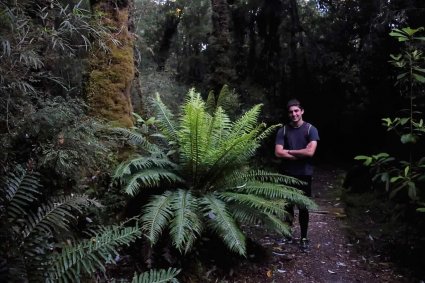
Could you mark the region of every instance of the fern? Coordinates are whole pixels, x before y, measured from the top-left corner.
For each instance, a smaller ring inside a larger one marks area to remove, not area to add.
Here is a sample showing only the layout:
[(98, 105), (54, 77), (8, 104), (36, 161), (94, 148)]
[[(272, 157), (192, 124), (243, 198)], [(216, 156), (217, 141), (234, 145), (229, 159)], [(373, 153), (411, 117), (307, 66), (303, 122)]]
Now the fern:
[(261, 141), (275, 130), (277, 125), (268, 127), (263, 123), (257, 123), (262, 105), (256, 105), (233, 123), (220, 105), (213, 106), (212, 92), (206, 104), (200, 94), (190, 89), (176, 124), (174, 116), (157, 95), (154, 102), (160, 127), (161, 134), (168, 139), (168, 147), (158, 147), (161, 151), (148, 153), (140, 146), (141, 155), (131, 158), (116, 169), (115, 176), (123, 185), (127, 194), (134, 195), (141, 189), (158, 188), (172, 188), (163, 193), (155, 196), (142, 208), (141, 225), (142, 229), (151, 244), (155, 244), (162, 233), (168, 229), (172, 244), (182, 253), (186, 253), (192, 249), (197, 239), (205, 229), (215, 232), (231, 250), (242, 255), (246, 255), (245, 237), (240, 227), (243, 223), (263, 223), (283, 234), (288, 233), (288, 227), (282, 222), (286, 215), (285, 206), (290, 203), (313, 208), (315, 203), (292, 186), (301, 183), (296, 179), (272, 172), (250, 169), (250, 160), (256, 153)]
[(152, 105), (154, 109), (157, 114), (157, 118), (159, 122), (159, 128), (160, 126), (162, 132), (168, 139), (172, 141), (176, 141), (177, 139), (177, 126), (176, 126), (173, 118), (174, 116), (172, 113), (162, 101), (160, 98), (159, 94), (157, 93), (155, 98), (152, 102)]
[(199, 236), (202, 230), (202, 224), (200, 216), (198, 214), (198, 200), (188, 191), (180, 189), (174, 193), (174, 197), (171, 203), (171, 206), (174, 212), (174, 217), (170, 220), (171, 233), (173, 236), (173, 245), (179, 250), (187, 253), (192, 247), (198, 235)]
[(238, 253), (242, 255), (246, 255), (246, 248), (245, 237), (241, 231), (238, 227), (232, 216), (227, 211), (225, 202), (220, 201), (219, 199), (212, 195), (206, 195), (202, 200), (203, 205), (204, 204), (203, 209), (204, 215), (207, 219), (208, 225), (213, 231), (217, 232), (218, 236), (222, 238), (224, 242), (229, 248), (229, 249)]
[(175, 277), (179, 274), (180, 270), (174, 268), (170, 268), (166, 270), (151, 270), (147, 272), (145, 272), (139, 275), (135, 274), (132, 280), (132, 283), (164, 283), (166, 282), (177, 283), (179, 282)]
[[(100, 207), (98, 202), (83, 195), (74, 195), (49, 198), (45, 203), (38, 204), (38, 197), (41, 193), (41, 186), (37, 173), (30, 173), (18, 166), (14, 172), (10, 173), (1, 179), (2, 188), (1, 193), (1, 222), (0, 232), (2, 240), (0, 244), (1, 257), (6, 260), (6, 268), (11, 278), (18, 279), (23, 282), (27, 281), (38, 282), (56, 280), (63, 282), (79, 280), (81, 271), (89, 275), (99, 270), (105, 270), (104, 262), (113, 262), (114, 257), (118, 254), (116, 248), (121, 245), (127, 245), (142, 235), (139, 227), (113, 227), (101, 230), (91, 239), (83, 240), (72, 245), (65, 244), (61, 246), (58, 242), (60, 232), (70, 231), (70, 222), (76, 220), (76, 215), (83, 213), (85, 208), (93, 206)], [(55, 255), (54, 250), (63, 248), (61, 253)], [(34, 206), (39, 205), (34, 212), (28, 205)]]
[(7, 176), (3, 176), (0, 181), (3, 186), (0, 199), (5, 208), (9, 221), (11, 221), (27, 214), (26, 209), (32, 202), (36, 200), (40, 193), (41, 186), (39, 182), (39, 174), (35, 173), (29, 173), (20, 166), (16, 166), (15, 171), (9, 172)]
[(168, 224), (171, 218), (172, 213), (170, 204), (172, 200), (172, 192), (168, 191), (158, 196), (154, 196), (151, 200), (144, 208), (141, 215), (142, 225), (142, 230), (148, 235), (146, 235), (152, 244), (156, 243), (160, 235), (165, 228)]
[(72, 282), (79, 281), (81, 274), (92, 274), (99, 270), (99, 269), (105, 273), (106, 269), (103, 262), (113, 263), (115, 257), (119, 254), (116, 249), (118, 246), (127, 245), (141, 236), (140, 228), (136, 227), (110, 227), (102, 231), (102, 233), (95, 236), (90, 239), (84, 240), (76, 244), (68, 246), (64, 246), (61, 253), (51, 257), (51, 263), (52, 269), (49, 274), (50, 278), (54, 280), (59, 280), (59, 282)]

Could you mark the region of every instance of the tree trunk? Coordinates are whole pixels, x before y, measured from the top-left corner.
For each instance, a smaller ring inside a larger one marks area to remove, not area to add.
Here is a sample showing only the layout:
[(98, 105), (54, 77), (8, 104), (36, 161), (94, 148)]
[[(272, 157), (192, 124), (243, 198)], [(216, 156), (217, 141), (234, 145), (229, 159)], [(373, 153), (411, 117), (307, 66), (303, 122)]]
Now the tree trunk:
[(230, 13), (227, 1), (225, 0), (211, 0), (212, 14), (212, 19), (213, 31), (210, 40), (210, 46), (212, 66), (212, 71), (209, 83), (210, 87), (214, 90), (219, 91), (223, 85), (231, 82), (235, 77), (235, 72), (231, 65), (230, 46), (231, 48), (230, 21)]
[(131, 25), (129, 20), (130, 8), (133, 0), (118, 1), (106, 0), (92, 1), (92, 11), (96, 14), (102, 14), (102, 24), (111, 27), (111, 32), (109, 36), (113, 39), (119, 41), (119, 44), (114, 43), (109, 39), (104, 39), (107, 43), (109, 50), (106, 52), (95, 46), (90, 54), (89, 63), (88, 81), (86, 87), (87, 99), (88, 103), (92, 110), (92, 115), (108, 120), (119, 126), (124, 126), (129, 127), (133, 125), (133, 121), (132, 114), (133, 110), (130, 93), (132, 83), (135, 76), (135, 66), (133, 49), (134, 43), (134, 37), (130, 31)]

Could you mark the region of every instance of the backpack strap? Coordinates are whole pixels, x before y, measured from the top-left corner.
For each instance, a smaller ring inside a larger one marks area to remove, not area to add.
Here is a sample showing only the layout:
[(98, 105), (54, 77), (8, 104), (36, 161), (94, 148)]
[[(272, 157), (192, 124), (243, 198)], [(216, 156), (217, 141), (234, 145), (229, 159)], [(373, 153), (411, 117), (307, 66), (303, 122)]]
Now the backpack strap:
[(286, 137), (286, 125), (284, 125), (283, 128), (283, 137)]
[(312, 126), (311, 124), (307, 123), (307, 136), (309, 136), (310, 130)]

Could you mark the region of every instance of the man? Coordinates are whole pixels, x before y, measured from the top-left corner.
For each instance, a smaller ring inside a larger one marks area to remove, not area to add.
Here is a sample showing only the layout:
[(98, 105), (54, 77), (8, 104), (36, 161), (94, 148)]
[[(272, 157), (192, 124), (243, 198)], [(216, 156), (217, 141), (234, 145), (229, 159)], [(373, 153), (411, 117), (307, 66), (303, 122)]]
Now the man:
[[(318, 131), (313, 125), (303, 121), (304, 110), (299, 101), (295, 99), (291, 99), (287, 105), (290, 122), (279, 130), (276, 137), (275, 148), (275, 155), (284, 159), (283, 168), (284, 174), (297, 178), (305, 182), (305, 184), (296, 187), (303, 191), (305, 195), (311, 197), (311, 186), (313, 170), (312, 157), (314, 156), (319, 138)], [(308, 241), (307, 234), (309, 218), (309, 211), (305, 208), (299, 206), (299, 220), (301, 232), (300, 247), (305, 252), (308, 248)], [(289, 206), (288, 211), (292, 217), (289, 222), (292, 225), (294, 210), (293, 206)]]

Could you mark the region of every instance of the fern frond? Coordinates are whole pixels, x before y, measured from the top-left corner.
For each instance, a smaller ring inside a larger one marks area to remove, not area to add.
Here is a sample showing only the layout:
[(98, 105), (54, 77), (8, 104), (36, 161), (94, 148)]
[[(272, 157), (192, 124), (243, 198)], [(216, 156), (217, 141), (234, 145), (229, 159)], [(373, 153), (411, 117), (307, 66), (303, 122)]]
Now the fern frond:
[(117, 167), (113, 175), (113, 179), (123, 179), (126, 175), (130, 175), (135, 170), (142, 170), (150, 168), (167, 168), (176, 169), (178, 165), (168, 159), (168, 157), (164, 155), (148, 156), (141, 156), (137, 155), (122, 163)]
[(252, 181), (269, 182), (274, 183), (278, 183), (290, 186), (301, 185), (305, 183), (294, 177), (283, 175), (278, 173), (261, 170), (252, 170), (245, 172), (241, 172), (240, 170), (236, 170), (228, 175), (225, 182), (221, 183), (223, 188), (225, 186), (223, 183), (227, 185), (233, 184), (236, 187), (244, 186), (247, 182)]
[(188, 95), (187, 101), (182, 110), (182, 115), (178, 135), (180, 147), (180, 161), (184, 167), (186, 167), (189, 173), (195, 183), (198, 177), (199, 166), (208, 150), (206, 141), (207, 139), (209, 114), (205, 111), (205, 105), (199, 93), (196, 93), (192, 88)]
[(279, 217), (276, 216), (276, 215), (268, 213), (265, 214), (265, 219), (264, 223), (269, 227), (271, 227), (277, 232), (283, 235), (290, 236), (292, 233), (291, 229), (288, 225), (288, 224), (282, 221), (283, 218)]
[(118, 128), (113, 128), (110, 130), (114, 133), (120, 134), (121, 135), (128, 139), (131, 143), (149, 152), (155, 152), (159, 151), (159, 149), (157, 145), (153, 143), (152, 143), (147, 139), (145, 135), (133, 130), (125, 128), (121, 128), (117, 127)]
[(27, 214), (27, 209), (28, 205), (34, 201), (41, 194), (40, 190), (41, 186), (38, 173), (29, 173), (20, 166), (17, 166), (14, 172), (10, 172), (7, 176), (2, 177), (0, 182), (3, 188), (1, 198), (2, 203), (7, 207), (7, 217), (10, 219), (15, 219)]
[(246, 255), (246, 246), (245, 237), (235, 222), (233, 218), (229, 213), (226, 208), (226, 204), (213, 195), (209, 194), (202, 197), (201, 202), (203, 206), (204, 217), (207, 219), (207, 223), (212, 230), (216, 232), (219, 237), (221, 237), (230, 250), (234, 251), (244, 256)]
[(177, 128), (175, 122), (174, 116), (172, 113), (162, 101), (158, 92), (152, 102), (153, 109), (159, 122), (159, 126), (163, 134), (167, 137), (169, 141), (176, 141), (178, 140), (177, 135)]
[(90, 239), (85, 240), (74, 245), (67, 245), (63, 246), (62, 253), (52, 256), (50, 263), (52, 266), (52, 270), (50, 270), (49, 275), (52, 280), (57, 280), (60, 282), (78, 282), (80, 278), (80, 273), (93, 274), (100, 269), (100, 270), (104, 272), (105, 268), (104, 264), (108, 262), (114, 262), (114, 258), (118, 255), (116, 248), (122, 245), (128, 245), (141, 236), (141, 230), (137, 227), (124, 227), (124, 228), (115, 226), (103, 231), (101, 233)]
[(219, 193), (219, 197), (224, 199), (227, 202), (236, 202), (256, 209), (260, 212), (266, 213), (270, 213), (278, 215), (283, 216), (285, 212), (284, 207), (285, 203), (278, 199), (274, 200), (266, 199), (255, 195), (249, 194), (244, 194), (229, 192), (225, 192), (223, 193)]
[(43, 234), (53, 234), (56, 228), (61, 228), (65, 230), (69, 230), (70, 219), (75, 219), (75, 211), (82, 212), (82, 208), (92, 206), (101, 207), (100, 203), (92, 199), (90, 199), (85, 195), (72, 195), (70, 196), (58, 197), (49, 199), (46, 204), (42, 204), (39, 208), (36, 214), (30, 213), (27, 218), (22, 233), (23, 238), (27, 238), (32, 232), (39, 232)]
[(238, 120), (233, 123), (231, 131), (229, 133), (229, 139), (234, 139), (232, 138), (237, 137), (245, 133), (251, 132), (253, 130), (257, 127), (258, 119), (261, 110), (262, 104), (257, 104), (249, 110), (242, 115)]
[(296, 188), (286, 186), (279, 184), (267, 182), (255, 181), (253, 182), (248, 182), (243, 185), (230, 189), (232, 191), (243, 193), (256, 195), (266, 197), (271, 199), (276, 198), (286, 199), (291, 196), (295, 193), (303, 194), (302, 191), (296, 189)]
[(198, 207), (197, 200), (189, 191), (180, 189), (173, 194), (173, 199), (171, 203), (174, 217), (171, 220), (170, 225), (171, 229), (170, 234), (173, 240), (174, 246), (181, 251), (188, 252), (192, 247), (195, 240), (197, 236), (199, 236), (202, 230), (202, 224), (200, 218), (197, 213)]
[(216, 104), (214, 91), (210, 91), (208, 94), (205, 106), (206, 111), (211, 114), (215, 112), (216, 108)]
[[(214, 115), (208, 123), (209, 127), (207, 137), (208, 137), (207, 144), (207, 148), (215, 148), (219, 146), (222, 142), (224, 137), (226, 136), (226, 132), (231, 128), (231, 122), (229, 118), (220, 106), (214, 113)], [(207, 161), (213, 155), (212, 154), (207, 157)]]
[(148, 204), (143, 207), (141, 220), (142, 222), (142, 229), (145, 233), (152, 245), (156, 243), (160, 235), (165, 228), (168, 224), (172, 216), (171, 203), (174, 195), (169, 191), (167, 191), (161, 195), (154, 196)]
[(135, 272), (133, 279), (132, 278), (132, 283), (166, 283), (164, 282), (178, 283), (179, 281), (175, 278), (180, 272), (180, 270), (175, 268), (170, 268), (166, 270), (163, 269), (159, 270), (150, 270), (139, 275), (138, 276)]
[(182, 180), (179, 176), (172, 172), (165, 169), (158, 168), (154, 169), (149, 169), (145, 170), (135, 173), (127, 183), (125, 187), (125, 192), (130, 195), (135, 196), (139, 192), (140, 188), (153, 187), (158, 187), (162, 181), (168, 181), (170, 184), (175, 183), (182, 182)]

